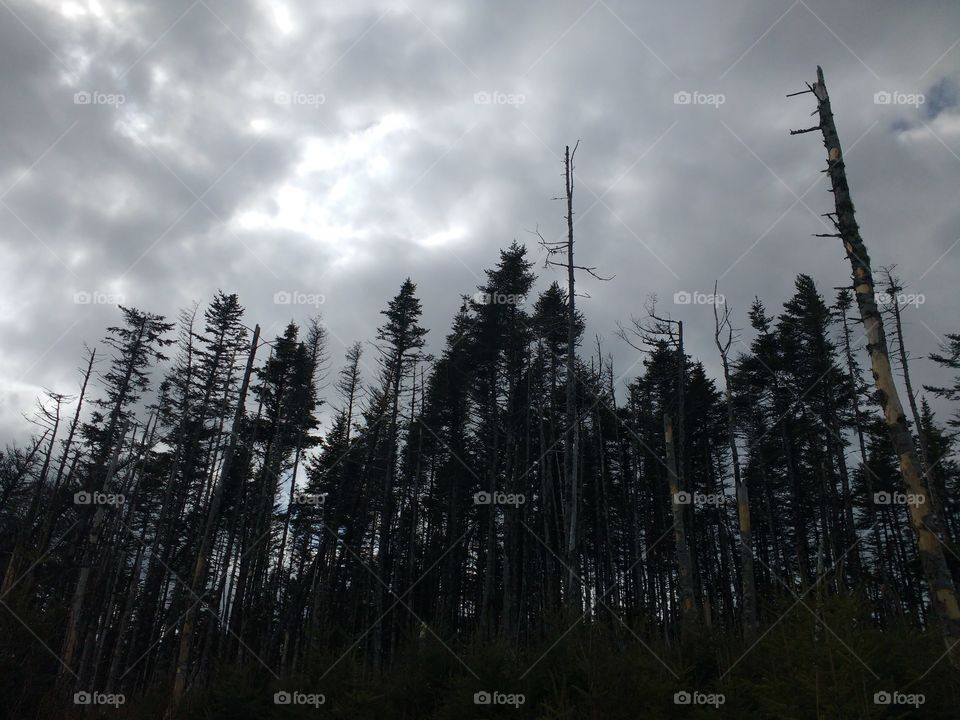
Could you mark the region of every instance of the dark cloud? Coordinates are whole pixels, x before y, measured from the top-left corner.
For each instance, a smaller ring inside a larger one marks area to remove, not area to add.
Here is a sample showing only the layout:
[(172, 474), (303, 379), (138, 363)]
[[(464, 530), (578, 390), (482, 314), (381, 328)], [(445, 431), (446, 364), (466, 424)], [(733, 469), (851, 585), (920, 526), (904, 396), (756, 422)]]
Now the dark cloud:
[[(790, 138), (787, 130), (811, 124), (809, 97), (784, 98), (812, 80), (817, 62), (826, 70), (864, 235), (876, 265), (898, 264), (897, 272), (927, 303), (906, 313), (908, 337), (922, 378), (941, 379), (924, 359), (945, 332), (957, 332), (953, 286), (960, 266), (960, 217), (955, 196), (960, 172), (960, 115), (957, 108), (960, 7), (919, 2), (906, 14), (901, 3), (812, 2), (541, 2), (429, 3), (214, 0), (153, 3), (104, 0), (16, 0), (0, 7), (2, 159), (0, 163), (0, 239), (4, 250), (0, 429), (4, 437), (24, 437), (20, 418), (42, 386), (71, 391), (83, 341), (95, 342), (117, 315), (111, 304), (76, 304), (76, 292), (172, 315), (193, 301), (205, 302), (217, 288), (240, 293), (251, 321), (276, 334), (291, 317), (303, 321), (318, 309), (329, 323), (334, 362), (352, 340), (372, 338), (383, 307), (407, 274), (418, 283), (434, 349), (442, 341), (462, 293), (470, 293), (512, 238), (527, 243), (539, 267), (544, 257), (531, 232), (563, 233), (560, 154), (579, 138), (576, 215), (579, 258), (616, 278), (608, 283), (583, 278), (588, 333), (601, 335), (622, 373), (638, 360), (635, 352), (613, 337), (617, 324), (642, 311), (647, 294), (657, 293), (661, 307), (687, 322), (690, 350), (715, 367), (710, 306), (672, 304), (676, 291), (711, 292), (717, 278), (741, 325), (755, 293), (774, 311), (789, 296), (796, 272), (811, 273), (828, 299), (850, 273), (837, 243), (811, 234), (825, 231), (819, 214), (829, 210), (821, 144), (814, 134)], [(324, 296), (316, 307), (275, 304), (278, 291)], [(540, 289), (559, 276), (540, 267)], [(75, 104), (75, 93), (90, 93), (90, 104)]]

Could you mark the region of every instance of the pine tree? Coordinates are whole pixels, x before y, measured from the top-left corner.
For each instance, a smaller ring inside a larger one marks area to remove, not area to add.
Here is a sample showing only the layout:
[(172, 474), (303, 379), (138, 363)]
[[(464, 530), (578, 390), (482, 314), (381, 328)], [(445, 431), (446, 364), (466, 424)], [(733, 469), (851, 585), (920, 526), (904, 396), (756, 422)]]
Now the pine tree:
[[(387, 309), (381, 312), (387, 320), (378, 330), (381, 371), (379, 388), (375, 402), (384, 414), (375, 422), (385, 421), (385, 434), (379, 449), (378, 460), (382, 460), (381, 498), (377, 550), (378, 578), (387, 585), (374, 588), (378, 618), (386, 604), (394, 569), (395, 549), (391, 543), (396, 504), (395, 478), (399, 441), (398, 430), (401, 384), (409, 365), (419, 358), (427, 330), (418, 325), (422, 311), (421, 304), (416, 295), (416, 286), (408, 277), (401, 286), (400, 291), (388, 304)], [(385, 641), (384, 623), (379, 622), (374, 634), (374, 661), (379, 663), (390, 650)]]

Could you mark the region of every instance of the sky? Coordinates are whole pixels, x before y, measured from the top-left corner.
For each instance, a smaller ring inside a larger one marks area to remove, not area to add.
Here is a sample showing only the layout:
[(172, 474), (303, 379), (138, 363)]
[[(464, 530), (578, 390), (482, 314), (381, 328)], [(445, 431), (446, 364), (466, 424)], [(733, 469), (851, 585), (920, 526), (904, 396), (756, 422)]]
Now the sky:
[(687, 349), (717, 375), (712, 308), (706, 301), (716, 282), (748, 344), (747, 310), (755, 294), (775, 313), (792, 293), (795, 274), (809, 273), (828, 300), (849, 280), (850, 268), (838, 239), (812, 237), (831, 231), (820, 214), (833, 210), (820, 136), (787, 132), (814, 124), (812, 96), (784, 97), (814, 81), (817, 64), (824, 66), (862, 233), (876, 267), (895, 264), (910, 303), (903, 314), (916, 384), (949, 379), (926, 358), (948, 332), (960, 332), (956, 288), (960, 259), (960, 6), (952, 1), (753, 0), (653, 2), (597, 0), (451, 2), (207, 0), (0, 0), (0, 334), (0, 443), (25, 441), (32, 429), (23, 418), (44, 388), (76, 394), (84, 342), (94, 346), (119, 318), (118, 302), (172, 317), (195, 301), (205, 305), (218, 289), (239, 294), (249, 324), (260, 323), (267, 338), (320, 312), (326, 325), (333, 371), (351, 342), (373, 340), (383, 309), (407, 275), (417, 283), (431, 350), (439, 352), (462, 294), (471, 294), (513, 239), (529, 246), (541, 290), (563, 274), (544, 265), (535, 230), (552, 240), (564, 234), (563, 147), (576, 143), (575, 208), (577, 262), (614, 278), (604, 283), (581, 273), (579, 306), (587, 319), (587, 355), (597, 334), (623, 384), (643, 369), (639, 354), (616, 336), (617, 325), (642, 314), (649, 294), (657, 294), (659, 310), (685, 322)]

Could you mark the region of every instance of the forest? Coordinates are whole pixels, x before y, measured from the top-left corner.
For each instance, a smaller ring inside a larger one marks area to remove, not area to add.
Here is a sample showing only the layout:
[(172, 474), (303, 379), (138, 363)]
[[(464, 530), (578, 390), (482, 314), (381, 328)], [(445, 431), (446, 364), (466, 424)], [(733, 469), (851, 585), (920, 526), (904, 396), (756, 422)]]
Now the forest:
[[(275, 337), (266, 336), (242, 298), (226, 289), (169, 317), (122, 304), (111, 327), (82, 354), (76, 387), (49, 390), (37, 400), (31, 440), (0, 453), (0, 714), (12, 718), (373, 718), (625, 718), (726, 717), (789, 718), (958, 717), (960, 614), (955, 587), (960, 580), (960, 328), (938, 328), (948, 341), (928, 359), (912, 356), (903, 335), (904, 290), (894, 268), (873, 267), (860, 235), (823, 74), (798, 99), (813, 101), (819, 124), (783, 140), (808, 153), (822, 136), (831, 191), (829, 251), (844, 250), (852, 275), (849, 287), (825, 287), (807, 274), (794, 275), (792, 296), (781, 306), (727, 307), (717, 285), (693, 329), (672, 318), (670, 300), (637, 293), (618, 334), (642, 359), (632, 368), (617, 367), (599, 337), (589, 338), (577, 277), (622, 282), (587, 264), (590, 239), (574, 239), (576, 143), (563, 156), (565, 238), (533, 238), (546, 251), (548, 288), (533, 292), (539, 272), (525, 243), (503, 244), (477, 288), (464, 288), (459, 310), (430, 355), (415, 278), (397, 278), (397, 292), (383, 300), (378, 332), (336, 353), (321, 316), (295, 318)], [(706, 334), (717, 350), (714, 358), (694, 358), (684, 349), (692, 334)], [(924, 362), (955, 373), (952, 386), (923, 384)], [(940, 418), (930, 404), (954, 409)]]

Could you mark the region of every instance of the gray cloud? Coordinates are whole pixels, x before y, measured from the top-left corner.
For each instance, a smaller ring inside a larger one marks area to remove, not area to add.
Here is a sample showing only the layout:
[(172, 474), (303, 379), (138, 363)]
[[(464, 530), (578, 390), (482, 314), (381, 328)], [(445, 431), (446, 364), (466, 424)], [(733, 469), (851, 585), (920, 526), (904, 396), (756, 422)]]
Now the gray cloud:
[[(863, 231), (876, 265), (895, 264), (911, 291), (924, 293), (928, 302), (906, 314), (908, 338), (922, 379), (943, 380), (924, 358), (940, 334), (957, 331), (953, 285), (960, 267), (960, 218), (956, 198), (960, 169), (959, 46), (960, 7), (921, 1), (906, 14), (901, 3), (804, 2), (658, 3), (601, 2), (509, 3), (360, 2), (322, 7), (315, 3), (218, 0), (169, 2), (16, 0), (0, 7), (2, 155), (0, 159), (0, 238), (5, 256), (0, 324), (5, 340), (0, 366), (0, 433), (21, 440), (26, 431), (20, 418), (42, 386), (71, 392), (83, 340), (93, 344), (117, 315), (112, 305), (74, 304), (75, 292), (96, 292), (171, 316), (194, 299), (204, 303), (218, 288), (239, 293), (253, 321), (276, 333), (291, 316), (304, 321), (315, 308), (274, 304), (276, 291), (316, 292), (333, 335), (345, 342), (372, 338), (382, 308), (408, 274), (418, 283), (434, 349), (441, 343), (462, 293), (470, 293), (512, 238), (527, 242), (535, 259), (544, 260), (529, 231), (563, 232), (559, 154), (579, 138), (576, 214), (579, 258), (617, 277), (607, 284), (583, 278), (588, 332), (602, 334), (622, 373), (636, 361), (636, 353), (612, 336), (617, 323), (642, 312), (646, 294), (657, 293), (662, 307), (688, 323), (690, 350), (715, 368), (710, 307), (671, 304), (677, 290), (710, 292), (717, 278), (741, 325), (755, 293), (774, 311), (790, 294), (795, 273), (809, 272), (829, 299), (850, 273), (837, 242), (810, 235), (824, 231), (820, 214), (831, 208), (817, 136), (788, 137), (787, 130), (811, 124), (809, 97), (786, 99), (823, 64), (831, 90)], [(77, 91), (123, 96), (123, 104), (74, 104)], [(926, 95), (923, 105), (874, 102), (881, 92)], [(724, 96), (722, 105), (674, 103), (679, 92)], [(541, 268), (540, 288), (558, 276)], [(330, 349), (336, 363), (343, 350), (335, 338)]]

